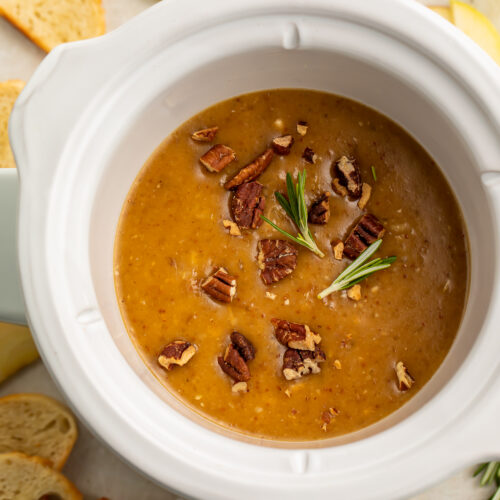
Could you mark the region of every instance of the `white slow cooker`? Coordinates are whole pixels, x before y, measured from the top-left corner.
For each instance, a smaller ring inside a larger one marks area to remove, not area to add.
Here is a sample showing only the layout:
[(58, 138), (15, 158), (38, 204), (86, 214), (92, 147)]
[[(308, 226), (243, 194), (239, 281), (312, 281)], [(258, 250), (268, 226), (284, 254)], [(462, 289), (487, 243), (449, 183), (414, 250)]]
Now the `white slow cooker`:
[[(28, 320), (44, 361), (80, 418), (125, 460), (158, 483), (189, 496), (205, 500), (393, 499), (406, 497), (462, 467), (500, 455), (500, 434), (497, 427), (500, 411), (500, 71), (489, 58), (456, 29), (411, 0), (164, 0), (106, 37), (59, 46), (46, 57), (19, 98), (10, 121), (10, 135), (20, 177), (18, 257)], [(340, 94), (369, 105), (398, 122), (422, 144), (442, 168), (462, 207), (469, 233), (471, 254), (470, 294), (464, 319), (451, 351), (431, 381), (404, 407), (376, 424), (353, 434), (320, 442), (288, 443), (263, 442), (226, 431), (189, 412), (163, 388), (140, 360), (122, 323), (113, 287), (113, 243), (120, 210), (127, 191), (144, 162), (160, 141), (187, 118), (213, 103), (245, 92), (280, 87), (310, 88)], [(15, 171), (0, 171), (0, 222), (5, 228), (2, 234), (0, 317), (16, 322), (23, 322), (22, 296), (16, 293), (15, 254), (7, 239), (13, 227), (17, 180)]]

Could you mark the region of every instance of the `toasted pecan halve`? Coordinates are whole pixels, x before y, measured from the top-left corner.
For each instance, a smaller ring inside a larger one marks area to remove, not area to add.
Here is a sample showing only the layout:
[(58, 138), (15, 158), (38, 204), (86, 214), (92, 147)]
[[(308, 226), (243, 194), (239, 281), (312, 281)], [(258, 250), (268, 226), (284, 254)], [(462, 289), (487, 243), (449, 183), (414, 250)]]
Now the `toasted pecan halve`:
[(256, 180), (269, 165), (274, 157), (273, 149), (269, 148), (261, 154), (250, 163), (241, 169), (237, 174), (224, 184), (225, 189), (230, 190), (234, 189), (242, 184)]
[(191, 137), (194, 141), (199, 142), (212, 142), (214, 139), (217, 133), (219, 128), (216, 126), (208, 128), (199, 130), (194, 132)]
[(275, 335), (278, 341), (289, 348), (314, 351), (316, 347), (321, 341), (321, 336), (313, 332), (308, 325), (300, 324), (281, 319), (273, 318), (271, 321), (275, 329)]
[(231, 210), (233, 218), (240, 228), (249, 229), (257, 229), (262, 223), (261, 215), (263, 214), (265, 207), (265, 198), (262, 194), (263, 186), (254, 180), (253, 182), (245, 183), (237, 187), (231, 199)]
[(276, 282), (281, 280), (293, 272), (296, 267), (298, 251), (294, 245), (285, 240), (277, 239), (264, 239), (259, 241), (258, 246), (258, 255), (257, 257), (258, 265), (261, 270), (261, 278), (266, 285)]
[(221, 144), (216, 144), (211, 148), (202, 156), (201, 156), (199, 161), (203, 165), (211, 172), (219, 172), (236, 159), (236, 155), (234, 151), (229, 147)]
[[(230, 335), (231, 342), (226, 349), (224, 355), (218, 357), (218, 361), (220, 368), (236, 382), (247, 382), (251, 377), (247, 362), (255, 358), (255, 349), (253, 345), (245, 336), (238, 332), (232, 332), (231, 337)], [(248, 390), (246, 386), (244, 390)]]
[(225, 268), (219, 267), (217, 271), (204, 280), (201, 284), (201, 287), (204, 292), (212, 298), (218, 301), (227, 303), (231, 302), (236, 292), (236, 278), (228, 274)]
[(367, 247), (378, 239), (382, 238), (385, 231), (384, 227), (377, 217), (375, 215), (368, 213), (361, 218), (351, 231), (344, 243), (344, 253), (348, 258), (353, 259), (357, 258)]

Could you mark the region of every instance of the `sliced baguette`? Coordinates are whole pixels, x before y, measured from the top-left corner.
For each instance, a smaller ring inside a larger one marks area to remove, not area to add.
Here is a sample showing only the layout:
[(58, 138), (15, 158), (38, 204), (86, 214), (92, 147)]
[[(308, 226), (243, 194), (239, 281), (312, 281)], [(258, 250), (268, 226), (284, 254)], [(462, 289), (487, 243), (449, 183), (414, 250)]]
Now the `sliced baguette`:
[(15, 394), (0, 398), (0, 453), (13, 452), (21, 452), (29, 455), (38, 456), (46, 460), (55, 469), (61, 469), (70, 454), (77, 437), (77, 426), (74, 418), (67, 408), (55, 400), (46, 396), (38, 394)]
[(62, 500), (82, 500), (82, 495), (71, 482), (60, 473), (51, 468), (41, 457), (31, 457), (21, 453), (13, 452), (9, 453), (0, 454), (0, 498), (3, 500), (38, 500), (46, 496), (46, 498), (59, 498)]
[(9, 81), (0, 82), (0, 168), (10, 168), (16, 166), (10, 146), (8, 135), (8, 122), (11, 111), (18, 96), (25, 84), (23, 81), (17, 80), (7, 80)]
[(43, 0), (0, 0), (0, 14), (2, 15), (40, 47), (47, 52), (61, 43), (91, 38), (105, 33), (105, 16), (101, 0)]

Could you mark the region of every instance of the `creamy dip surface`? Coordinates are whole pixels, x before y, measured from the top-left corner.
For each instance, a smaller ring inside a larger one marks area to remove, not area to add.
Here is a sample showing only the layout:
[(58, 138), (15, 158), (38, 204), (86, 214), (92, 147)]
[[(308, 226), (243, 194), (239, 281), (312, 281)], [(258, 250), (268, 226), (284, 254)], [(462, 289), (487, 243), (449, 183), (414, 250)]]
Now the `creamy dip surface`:
[[(168, 391), (203, 417), (224, 427), (249, 435), (277, 440), (315, 440), (354, 432), (383, 418), (408, 401), (432, 377), (449, 350), (461, 322), (468, 286), (468, 256), (466, 232), (458, 203), (437, 165), (412, 137), (393, 122), (373, 110), (345, 98), (315, 91), (278, 89), (243, 95), (217, 104), (197, 114), (171, 133), (150, 157), (133, 183), (123, 207), (115, 243), (115, 279), (117, 296), (127, 330), (141, 356)], [(321, 300), (317, 297), (353, 259), (335, 259), (333, 245), (347, 238), (362, 216), (368, 214), (375, 216), (385, 230), (377, 257), (396, 256), (395, 263), (360, 282), (356, 293), (336, 292)], [(286, 194), (285, 177), (288, 172), (296, 183), (298, 173), (306, 170), (305, 196), (308, 207), (324, 195), (330, 216), (325, 224), (308, 224), (315, 242), (325, 255), (322, 259), (306, 248), (295, 244), (258, 217), (264, 200), (263, 215), (294, 236), (298, 231), (274, 196), (275, 190)], [(237, 191), (225, 189), (224, 184), (269, 148), (274, 138), (291, 135), (293, 139), (289, 154), (274, 153), (268, 166), (254, 181), (262, 186), (251, 211), (246, 205), (242, 216), (252, 219), (255, 228), (236, 227), (233, 200)], [(279, 326), (273, 318), (292, 323), (314, 335), (313, 349), (321, 349), (323, 358), (311, 366), (300, 356), (303, 366), (284, 373), (284, 357), (287, 349), (292, 359), (298, 352), (278, 340)], [(281, 280), (266, 285), (258, 260), (260, 240), (283, 240), (295, 246), (294, 267)], [(359, 198), (344, 194), (331, 183), (339, 176), (337, 164), (344, 157), (358, 168), (361, 181), (371, 187), (370, 198), (361, 210)], [(230, 277), (217, 298), (208, 279), (220, 267)], [(215, 160), (229, 163), (218, 172), (206, 167), (220, 168), (206, 153), (217, 144), (227, 147)], [(239, 332), (255, 351), (251, 356), (231, 333)], [(193, 140), (193, 132), (217, 126), (213, 140), (210, 131)], [(284, 374), (298, 373), (302, 376), (288, 380)], [(234, 358), (246, 366), (235, 366)]]

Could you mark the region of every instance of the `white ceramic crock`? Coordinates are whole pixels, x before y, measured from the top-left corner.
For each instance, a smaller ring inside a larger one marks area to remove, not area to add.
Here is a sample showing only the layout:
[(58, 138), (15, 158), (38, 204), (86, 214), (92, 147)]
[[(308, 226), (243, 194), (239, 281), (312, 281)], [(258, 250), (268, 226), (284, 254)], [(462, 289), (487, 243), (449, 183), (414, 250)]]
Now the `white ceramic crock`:
[[(157, 482), (188, 495), (205, 500), (304, 499), (401, 499), (466, 465), (500, 455), (500, 436), (496, 426), (500, 409), (500, 291), (499, 287), (500, 167), (500, 71), (478, 48), (450, 25), (411, 0), (210, 0), (165, 0), (110, 35), (57, 48), (45, 59), (19, 98), (11, 118), (10, 134), (20, 176), (19, 259), (28, 318), (44, 361), (81, 418), (122, 457)], [(469, 302), (460, 332), (446, 360), (431, 381), (406, 406), (379, 423), (357, 433), (319, 443), (262, 443), (223, 431), (187, 412), (157, 381), (139, 359), (122, 324), (113, 288), (112, 250), (116, 225), (124, 197), (139, 169), (158, 143), (184, 120), (213, 103), (241, 93), (275, 87), (305, 87), (346, 95), (373, 107), (397, 121), (421, 143), (440, 164), (462, 206), (470, 236), (472, 273)], [(13, 221), (11, 200), (16, 196), (16, 180), (12, 171), (2, 171), (0, 216)], [(11, 286), (8, 301), (0, 297), (4, 317), (20, 322), (24, 312)], [(2, 280), (15, 283), (13, 250), (3, 242)]]

